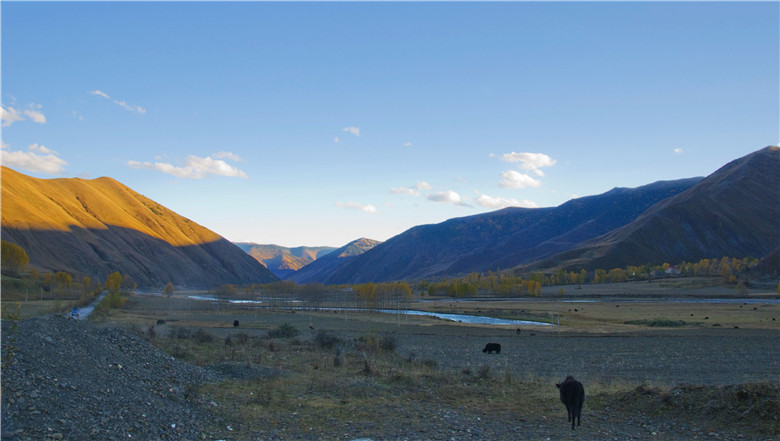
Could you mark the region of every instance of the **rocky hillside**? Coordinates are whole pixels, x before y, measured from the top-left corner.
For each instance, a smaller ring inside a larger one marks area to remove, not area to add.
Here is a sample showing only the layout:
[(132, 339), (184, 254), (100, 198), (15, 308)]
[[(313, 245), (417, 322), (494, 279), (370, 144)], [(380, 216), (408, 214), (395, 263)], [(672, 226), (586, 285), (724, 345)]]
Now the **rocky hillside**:
[(330, 283), (328, 279), (337, 269), (348, 263), (353, 259), (380, 244), (381, 242), (365, 238), (361, 238), (350, 243), (316, 260), (293, 273), (287, 276), (286, 279), (301, 284), (316, 282), (323, 283)]
[(283, 280), (298, 270), (335, 250), (335, 247), (301, 247), (289, 248), (276, 245), (264, 245), (252, 243), (236, 243), (236, 245), (266, 267), (275, 275)]
[(700, 178), (672, 181), (663, 181), (632, 189), (617, 188), (601, 195), (579, 198), (557, 207), (532, 209), (522, 208), (509, 208), (490, 213), (448, 220), (439, 224), (418, 226), (390, 239), (338, 268), (328, 276), (320, 276), (319, 281), (330, 283), (358, 283), (449, 276), (471, 272), (507, 269), (523, 263), (529, 263), (571, 248), (587, 240), (604, 234), (629, 223), (654, 204), (684, 191), (696, 184)]
[(84, 274), (102, 281), (113, 271), (131, 275), (141, 286), (160, 287), (171, 281), (177, 286), (206, 287), (229, 283), (260, 283), (278, 280), (268, 270), (233, 244), (217, 234), (141, 195), (111, 178), (104, 177), (92, 180), (76, 179), (35, 179), (3, 166), (1, 183), (2, 213), (2, 238), (26, 249), (32, 266), (42, 271), (66, 271), (76, 276)]
[(536, 264), (534, 268), (610, 268), (649, 263), (657, 264), (697, 260), (722, 256), (767, 258), (780, 244), (780, 148), (770, 146), (729, 163), (689, 189), (652, 207), (628, 225)]

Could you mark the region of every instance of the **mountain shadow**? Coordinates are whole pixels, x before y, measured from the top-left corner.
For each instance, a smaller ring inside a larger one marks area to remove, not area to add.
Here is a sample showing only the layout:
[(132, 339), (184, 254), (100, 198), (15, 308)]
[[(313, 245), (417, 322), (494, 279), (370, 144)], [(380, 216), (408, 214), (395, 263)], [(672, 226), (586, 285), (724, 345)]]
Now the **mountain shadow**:
[(171, 281), (176, 287), (209, 288), (223, 284), (244, 284), (273, 282), (279, 280), (263, 266), (224, 238), (196, 245), (177, 246), (135, 230), (116, 226), (109, 226), (105, 229), (73, 228), (69, 231), (2, 228), (3, 239), (17, 244), (27, 251), (31, 264), (43, 270), (68, 272), (74, 275), (87, 275), (98, 280), (103, 280), (114, 271), (131, 275), (140, 287), (161, 287)]
[(780, 243), (780, 147), (770, 146), (733, 161), (718, 170), (688, 190), (653, 206), (630, 224), (530, 266), (527, 270), (560, 268), (569, 269), (608, 269), (630, 265), (673, 263), (685, 261), (697, 261), (704, 258), (739, 257), (771, 257)]
[(509, 208), (489, 213), (453, 219), (438, 224), (418, 226), (388, 240), (347, 263), (319, 281), (323, 283), (358, 283), (400, 280), (416, 280), (434, 277), (444, 277), (489, 270), (496, 271), (514, 267), (525, 262), (531, 262), (570, 248), (627, 224), (653, 205), (660, 201), (683, 192), (699, 182), (701, 177), (671, 181), (662, 181), (632, 189), (617, 188), (600, 195), (579, 198), (553, 208)]

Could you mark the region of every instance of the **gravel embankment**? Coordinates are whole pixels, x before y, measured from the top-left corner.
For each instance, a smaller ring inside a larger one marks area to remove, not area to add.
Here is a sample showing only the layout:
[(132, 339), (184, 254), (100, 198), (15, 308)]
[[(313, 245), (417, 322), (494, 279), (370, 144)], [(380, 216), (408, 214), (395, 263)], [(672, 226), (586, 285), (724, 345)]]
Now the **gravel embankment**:
[(102, 327), (60, 316), (22, 320), (14, 331), (12, 322), (3, 321), (3, 361), (7, 359), (7, 351), (11, 346), (17, 350), (2, 371), (2, 436), (4, 440), (117, 440), (121, 439), (162, 440), (198, 440), (214, 419), (206, 406), (188, 401), (188, 389), (194, 383), (216, 379), (216, 375), (207, 370), (177, 361), (157, 350), (138, 336), (122, 330)]

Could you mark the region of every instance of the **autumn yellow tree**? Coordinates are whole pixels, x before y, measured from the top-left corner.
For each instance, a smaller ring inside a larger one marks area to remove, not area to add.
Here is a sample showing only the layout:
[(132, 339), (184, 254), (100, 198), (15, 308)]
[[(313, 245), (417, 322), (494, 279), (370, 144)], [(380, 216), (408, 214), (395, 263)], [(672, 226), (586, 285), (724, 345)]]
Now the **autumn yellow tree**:
[(104, 284), (105, 289), (112, 293), (118, 294), (120, 291), (122, 283), (122, 275), (118, 271), (114, 271), (116, 272), (110, 274), (107, 278)]
[(29, 262), (29, 258), (25, 250), (20, 246), (10, 242), (3, 240), (1, 242), (0, 254), (2, 255), (1, 261), (2, 269), (2, 273), (14, 276), (19, 275), (25, 268)]

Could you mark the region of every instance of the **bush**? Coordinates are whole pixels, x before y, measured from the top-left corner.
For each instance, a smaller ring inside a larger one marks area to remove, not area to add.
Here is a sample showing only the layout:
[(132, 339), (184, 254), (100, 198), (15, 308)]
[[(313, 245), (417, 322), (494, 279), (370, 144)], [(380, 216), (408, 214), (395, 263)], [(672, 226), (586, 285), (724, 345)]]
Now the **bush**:
[(326, 331), (321, 331), (316, 332), (318, 333), (315, 336), (315, 341), (321, 348), (330, 349), (337, 345), (337, 344), (342, 343), (340, 339), (334, 335)]
[(357, 347), (362, 350), (371, 352), (386, 351), (394, 351), (396, 347), (396, 339), (394, 335), (390, 334), (382, 336), (377, 336), (372, 333), (365, 336), (361, 336), (357, 341)]
[(171, 336), (175, 338), (182, 339), (187, 339), (191, 338), (192, 334), (192, 332), (189, 328), (185, 328), (181, 327), (179, 328), (175, 328), (171, 329)]
[(214, 338), (214, 336), (200, 328), (193, 334), (192, 333), (192, 338), (198, 343), (209, 343), (213, 342)]
[(287, 323), (284, 323), (276, 329), (269, 331), (268, 335), (272, 338), (290, 338), (298, 336), (299, 332), (294, 326)]
[(113, 292), (106, 295), (95, 308), (99, 311), (105, 311), (111, 309), (121, 309), (125, 304), (128, 298), (120, 296), (119, 292)]
[(645, 325), (651, 327), (679, 327), (689, 325), (684, 321), (680, 320), (678, 321), (662, 318), (651, 320), (636, 320), (623, 322), (626, 324), (641, 325)]

